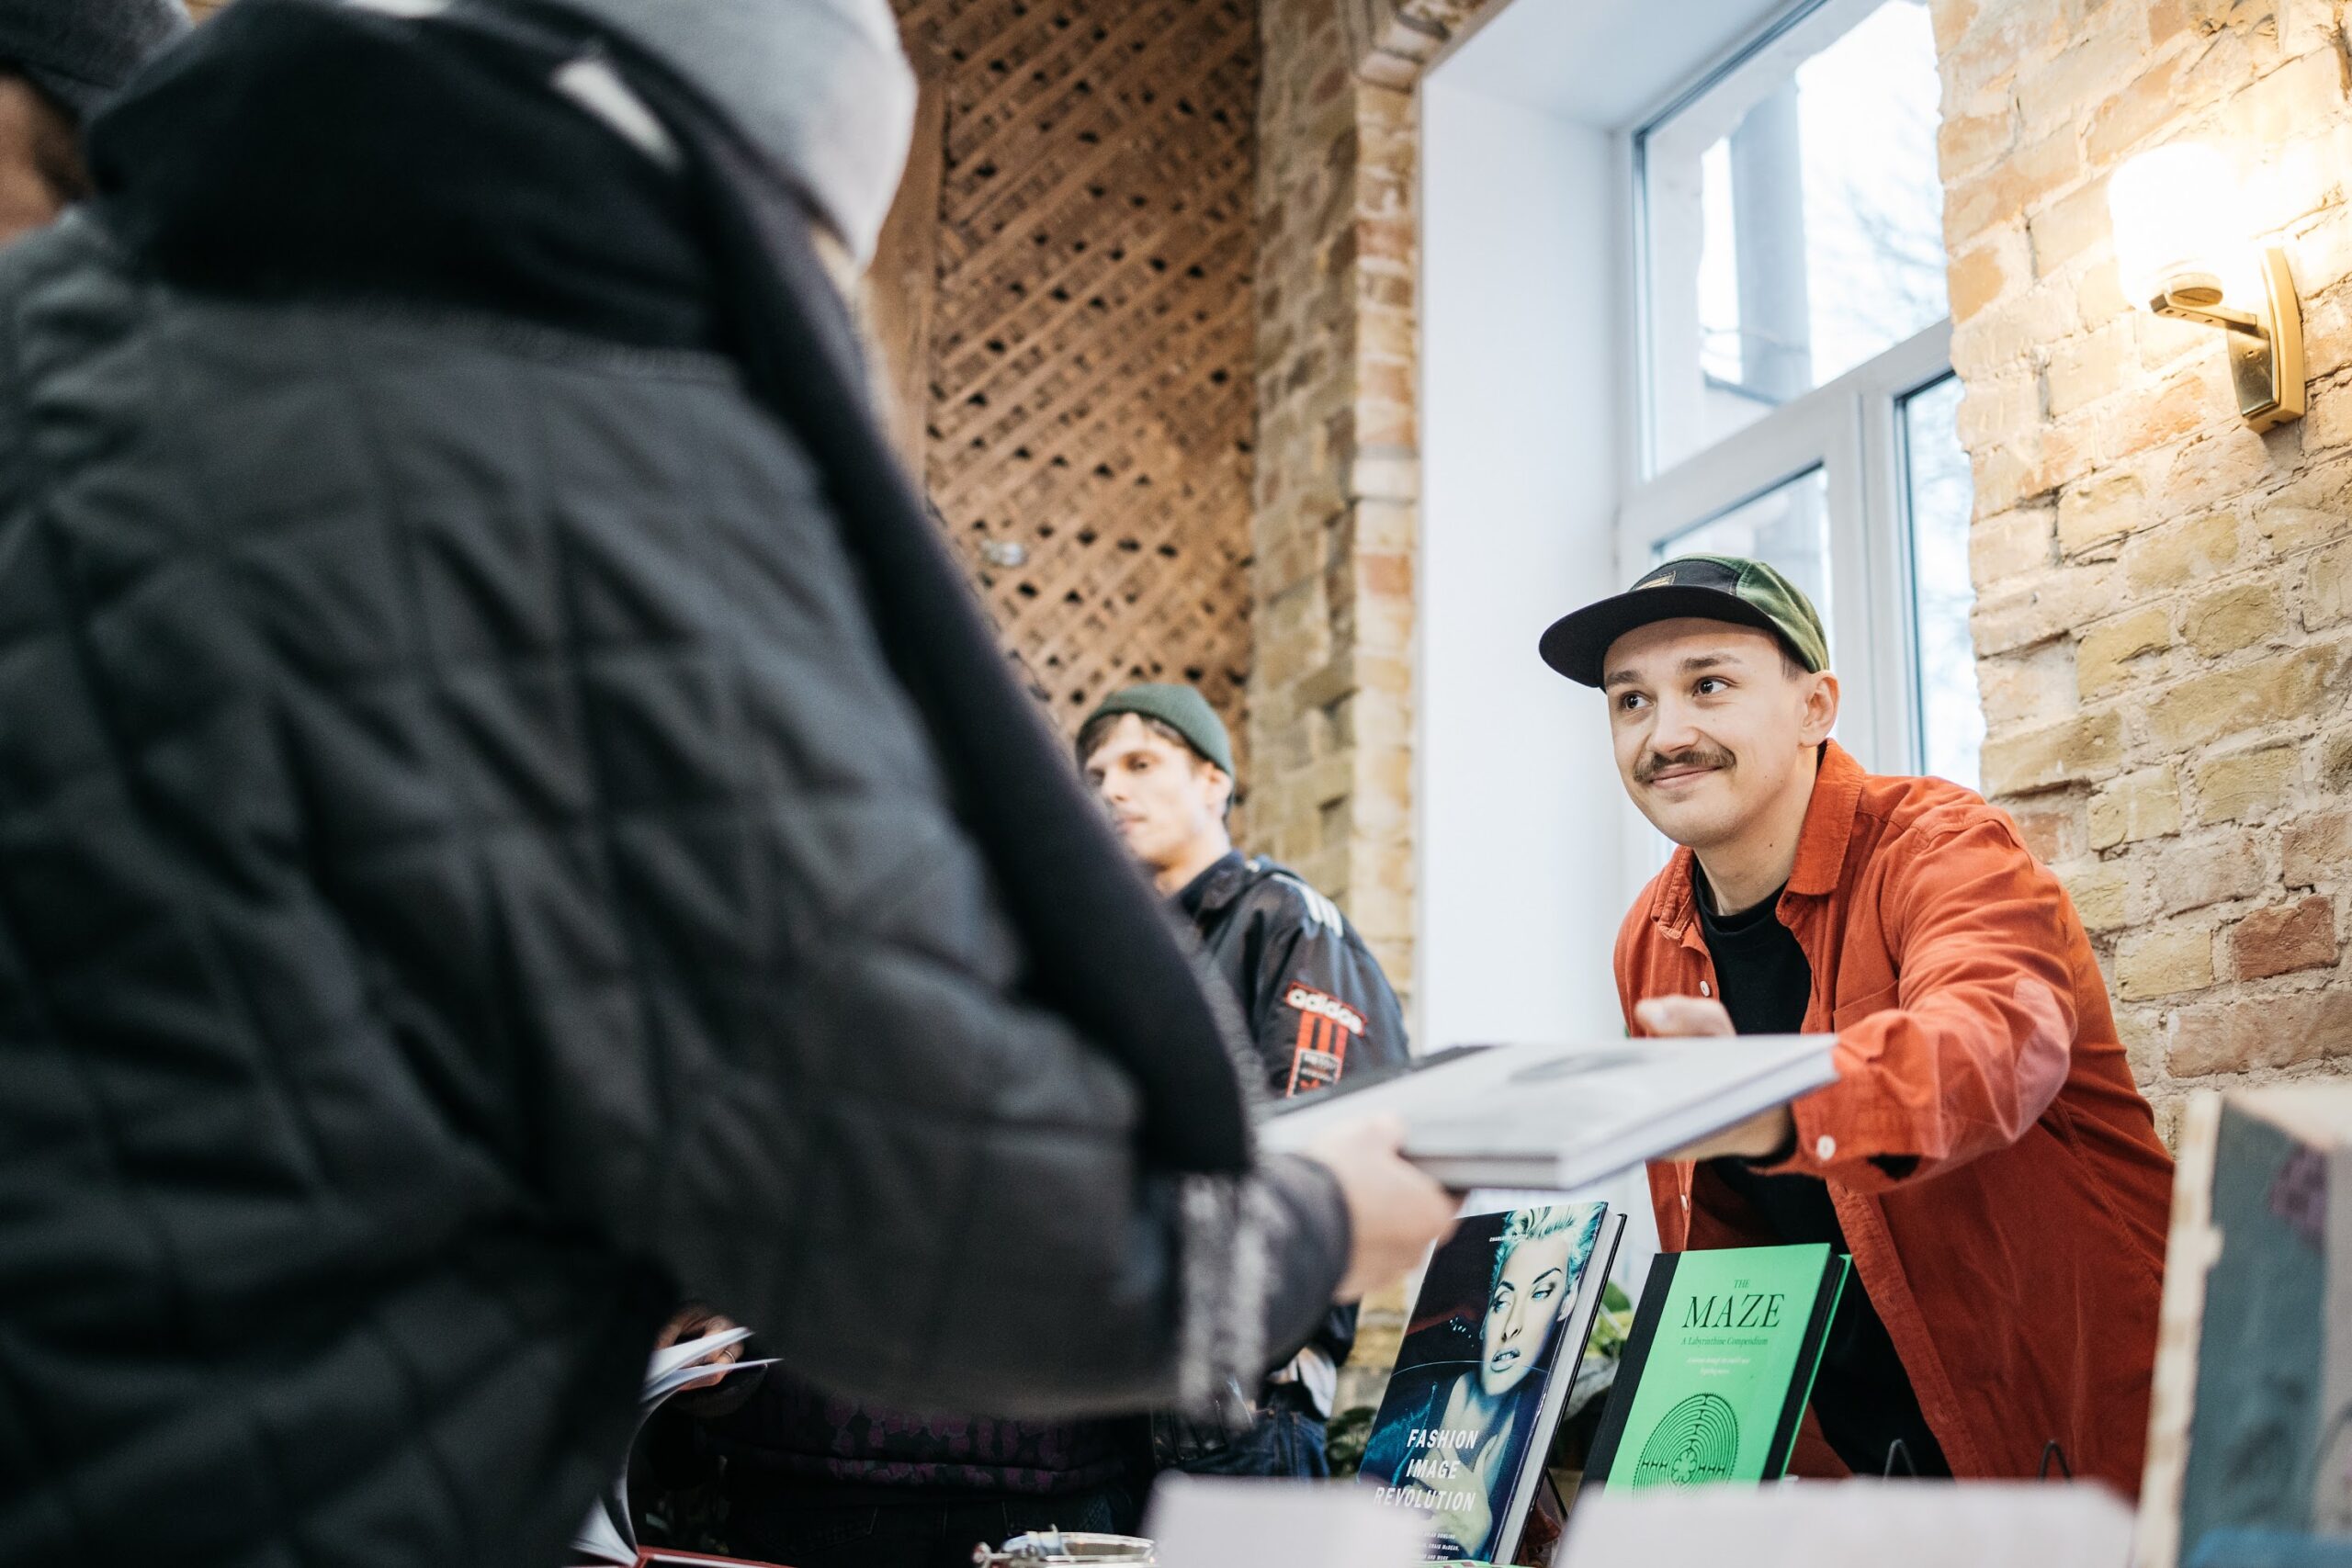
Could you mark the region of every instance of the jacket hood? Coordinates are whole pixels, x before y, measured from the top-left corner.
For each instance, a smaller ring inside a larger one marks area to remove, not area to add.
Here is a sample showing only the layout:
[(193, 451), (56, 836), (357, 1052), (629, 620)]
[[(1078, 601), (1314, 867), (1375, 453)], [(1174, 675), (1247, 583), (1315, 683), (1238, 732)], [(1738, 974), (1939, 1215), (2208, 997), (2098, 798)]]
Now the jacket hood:
[(628, 33), (731, 117), (862, 263), (870, 258), (905, 165), (915, 114), (916, 85), (886, 0), (562, 0), (561, 7)]

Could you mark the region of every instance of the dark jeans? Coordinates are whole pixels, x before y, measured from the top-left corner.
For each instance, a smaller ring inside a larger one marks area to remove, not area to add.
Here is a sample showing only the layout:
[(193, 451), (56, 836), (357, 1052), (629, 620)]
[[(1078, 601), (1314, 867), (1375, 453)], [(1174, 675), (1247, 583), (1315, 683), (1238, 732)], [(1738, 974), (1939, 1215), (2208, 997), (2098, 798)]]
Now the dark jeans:
[(1327, 1454), (1327, 1429), (1324, 1421), (1315, 1415), (1278, 1406), (1263, 1411), (1252, 1427), (1223, 1448), (1186, 1461), (1180, 1468), (1191, 1474), (1265, 1477), (1325, 1478), (1330, 1474)]
[(847, 1505), (824, 1502), (806, 1493), (766, 1489), (734, 1493), (728, 1530), (732, 1554), (797, 1568), (970, 1568), (976, 1545), (1000, 1546), (1012, 1536), (1052, 1528), (1069, 1532), (1133, 1534), (1139, 1519), (1136, 1501), (1125, 1486), (1116, 1485), (1054, 1496), (944, 1500), (917, 1493), (901, 1501)]

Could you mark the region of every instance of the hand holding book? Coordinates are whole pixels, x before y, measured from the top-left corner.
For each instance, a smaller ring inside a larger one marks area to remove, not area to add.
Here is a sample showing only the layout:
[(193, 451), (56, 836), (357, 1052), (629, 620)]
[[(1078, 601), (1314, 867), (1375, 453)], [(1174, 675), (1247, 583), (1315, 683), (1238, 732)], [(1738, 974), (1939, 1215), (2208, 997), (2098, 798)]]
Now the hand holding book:
[[(1706, 1138), (1670, 1152), (1664, 1159), (1700, 1161), (1726, 1156), (1762, 1161), (1784, 1156), (1794, 1142), (1794, 1122), (1789, 1106), (1773, 1106)], [(1729, 1037), (1737, 1032), (1724, 1005), (1713, 998), (1676, 996), (1645, 998), (1634, 1006), (1635, 1023), (1647, 1035), (1666, 1037)]]
[(1351, 1222), (1350, 1264), (1334, 1298), (1348, 1304), (1402, 1278), (1418, 1267), (1430, 1247), (1452, 1234), (1459, 1204), (1456, 1198), (1401, 1157), (1407, 1123), (1395, 1114), (1374, 1114), (1333, 1127), (1305, 1145), (1300, 1153), (1329, 1169), (1340, 1187)]
[[(656, 1352), (669, 1351), (683, 1342), (725, 1336), (739, 1327), (733, 1321), (698, 1303), (690, 1303), (674, 1314), (657, 1337)], [(715, 1387), (744, 1352), (741, 1340), (723, 1343), (691, 1364), (708, 1364), (716, 1369), (708, 1376), (681, 1384), (674, 1392), (683, 1393)]]

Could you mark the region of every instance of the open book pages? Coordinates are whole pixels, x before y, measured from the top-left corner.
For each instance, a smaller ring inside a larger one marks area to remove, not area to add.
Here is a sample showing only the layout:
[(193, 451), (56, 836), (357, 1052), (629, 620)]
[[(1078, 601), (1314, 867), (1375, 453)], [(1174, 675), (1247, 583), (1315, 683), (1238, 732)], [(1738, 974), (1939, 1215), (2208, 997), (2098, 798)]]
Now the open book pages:
[[(731, 1375), (772, 1363), (772, 1359), (741, 1360), (717, 1366), (702, 1364), (707, 1358), (750, 1339), (752, 1330), (741, 1327), (700, 1337), (656, 1352), (650, 1360), (631, 1443), (653, 1413), (672, 1396), (708, 1377)], [(626, 1461), (620, 1476), (591, 1509), (571, 1544), (574, 1563), (629, 1568), (639, 1561), (628, 1495)]]
[(1595, 1043), (1459, 1046), (1378, 1074), (1351, 1075), (1333, 1089), (1274, 1103), (1258, 1123), (1261, 1144), (1272, 1152), (1299, 1152), (1331, 1128), (1365, 1114), (1391, 1112), (1405, 1120), (1407, 1157), (1449, 1187), (1580, 1188), (1673, 1151), (1835, 1081), (1834, 1035), (1753, 1035), (1699, 1039), (1616, 1039)]

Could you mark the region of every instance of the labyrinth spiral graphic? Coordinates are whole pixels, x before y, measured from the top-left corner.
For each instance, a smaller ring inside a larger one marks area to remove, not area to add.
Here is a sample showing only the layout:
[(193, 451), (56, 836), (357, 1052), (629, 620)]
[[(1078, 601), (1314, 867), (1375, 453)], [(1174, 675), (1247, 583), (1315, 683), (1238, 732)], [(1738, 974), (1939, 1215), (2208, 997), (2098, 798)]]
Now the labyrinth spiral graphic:
[(1687, 1486), (1727, 1480), (1735, 1469), (1738, 1452), (1737, 1419), (1733, 1406), (1721, 1396), (1703, 1393), (1690, 1395), (1672, 1406), (1657, 1423), (1641, 1451), (1633, 1484)]

